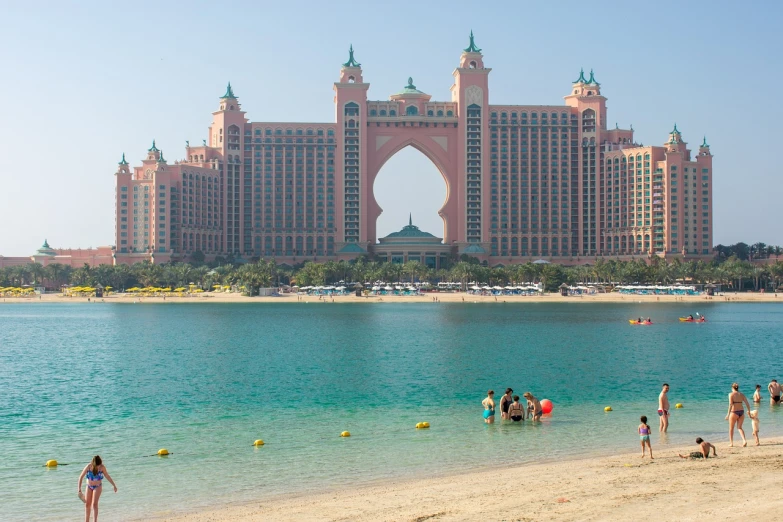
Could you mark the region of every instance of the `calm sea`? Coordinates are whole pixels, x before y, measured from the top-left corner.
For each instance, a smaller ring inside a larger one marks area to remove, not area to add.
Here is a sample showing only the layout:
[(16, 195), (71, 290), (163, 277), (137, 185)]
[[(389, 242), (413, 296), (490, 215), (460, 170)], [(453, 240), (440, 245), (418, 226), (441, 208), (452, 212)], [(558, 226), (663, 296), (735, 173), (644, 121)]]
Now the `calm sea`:
[[(726, 394), (735, 379), (749, 397), (758, 382), (764, 389), (771, 378), (782, 380), (783, 306), (775, 304), (588, 304), (390, 304), (94, 304), (0, 304), (0, 510), (3, 520), (75, 520), (83, 515), (83, 504), (76, 498), (77, 475), (94, 454), (100, 454), (120, 489), (115, 496), (107, 483), (101, 502), (101, 520), (122, 520), (192, 510), (222, 502), (241, 502), (286, 492), (302, 492), (399, 477), (415, 477), (482, 467), (638, 449), (638, 416), (647, 414), (654, 429), (653, 448), (659, 453), (700, 436), (726, 441)], [(501, 393), (507, 387), (554, 401), (554, 414), (539, 425), (483, 425), (481, 401), (490, 387)], [(686, 407), (672, 411), (670, 434), (662, 440), (657, 431), (657, 395), (664, 380), (671, 384), (670, 400)], [(783, 413), (762, 402), (761, 437), (783, 434)], [(680, 324), (676, 317), (698, 312), (708, 315), (708, 324)], [(651, 315), (657, 324), (651, 327), (630, 327), (627, 318)], [(69, 465), (47, 470), (43, 465), (50, 458)], [(173, 453), (168, 458), (149, 457), (161, 447)], [(413, 429), (420, 420), (431, 422), (431, 430)], [(251, 446), (255, 438), (267, 441), (261, 449)], [(353, 437), (338, 437), (346, 429)]]

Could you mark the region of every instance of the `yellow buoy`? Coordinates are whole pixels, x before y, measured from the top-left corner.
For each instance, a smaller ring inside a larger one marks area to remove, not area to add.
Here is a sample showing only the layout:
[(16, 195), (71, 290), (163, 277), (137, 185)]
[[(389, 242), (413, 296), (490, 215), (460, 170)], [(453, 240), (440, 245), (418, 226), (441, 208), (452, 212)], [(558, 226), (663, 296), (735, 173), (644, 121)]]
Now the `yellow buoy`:
[(613, 411), (611, 406), (608, 406), (604, 408), (605, 413), (606, 412), (610, 412)]
[(415, 425), (416, 430), (417, 429), (421, 429), (423, 428), (423, 424), (424, 423), (420, 422)]
[(255, 446), (262, 446), (265, 444), (263, 440), (259, 439), (257, 440), (255, 440), (253, 444)]
[(169, 455), (169, 451), (167, 449), (163, 448), (159, 450), (158, 449), (157, 455), (160, 456), (165, 456)]
[(676, 409), (680, 409), (683, 408), (683, 404), (681, 403), (677, 403), (675, 406)]
[(422, 427), (425, 428), (430, 428), (430, 426), (429, 422), (422, 422)]
[(45, 467), (57, 467), (58, 465), (58, 461), (56, 460), (48, 460), (45, 465), (47, 466)]
[(350, 432), (346, 431), (342, 431), (340, 435), (342, 437), (349, 437), (351, 436)]

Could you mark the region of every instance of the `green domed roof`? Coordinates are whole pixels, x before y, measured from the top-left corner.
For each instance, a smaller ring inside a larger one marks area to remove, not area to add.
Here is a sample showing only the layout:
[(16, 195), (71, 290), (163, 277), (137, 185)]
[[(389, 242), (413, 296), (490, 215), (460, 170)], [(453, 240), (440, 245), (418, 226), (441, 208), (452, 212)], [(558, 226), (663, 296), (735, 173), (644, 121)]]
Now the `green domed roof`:
[(42, 246), (36, 251), (35, 256), (56, 256), (57, 252), (49, 246), (48, 242), (49, 241), (45, 240)]
[(412, 215), (409, 219), (409, 225), (403, 227), (400, 231), (392, 233), (386, 236), (386, 238), (433, 238), (437, 239), (435, 236), (427, 232), (422, 231), (416, 226), (412, 224)]
[(415, 85), (413, 84), (412, 77), (408, 77), (408, 83), (401, 92), (394, 94), (397, 95), (414, 94), (421, 95), (427, 94), (417, 89)]
[(482, 247), (479, 245), (474, 243), (467, 246), (463, 251), (463, 253), (468, 254), (486, 254), (486, 250)]

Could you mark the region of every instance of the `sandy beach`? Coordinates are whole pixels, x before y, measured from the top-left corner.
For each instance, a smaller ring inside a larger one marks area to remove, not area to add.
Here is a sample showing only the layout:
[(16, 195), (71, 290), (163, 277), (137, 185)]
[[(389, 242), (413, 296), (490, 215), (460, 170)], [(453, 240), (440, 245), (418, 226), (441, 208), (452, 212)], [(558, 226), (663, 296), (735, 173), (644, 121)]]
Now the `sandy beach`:
[(250, 504), (160, 518), (174, 522), (205, 522), (270, 520), (281, 521), (377, 521), (473, 520), (504, 521), (635, 520), (652, 517), (657, 520), (775, 519), (783, 507), (783, 495), (780, 491), (779, 479), (783, 461), (783, 439), (762, 439), (762, 446), (728, 448), (725, 440), (714, 441), (719, 457), (705, 460), (680, 459), (676, 453), (688, 453), (697, 449), (696, 445), (678, 448), (653, 446), (655, 460), (641, 459), (637, 453), (493, 469), (448, 476), (360, 486), (354, 489), (314, 494), (266, 498)]
[[(293, 303), (304, 302), (318, 304), (347, 303), (432, 303), (435, 296), (441, 303), (524, 303), (547, 302), (582, 303), (600, 302), (605, 303), (664, 303), (687, 302), (695, 303), (718, 302), (783, 302), (783, 298), (771, 293), (728, 293), (711, 297), (700, 295), (695, 296), (649, 295), (627, 295), (616, 293), (605, 293), (589, 295), (564, 297), (554, 293), (536, 296), (485, 296), (450, 292), (436, 293), (425, 293), (420, 296), (379, 296), (357, 297), (353, 295), (337, 296), (329, 298), (300, 294), (283, 294), (278, 297), (247, 297), (237, 293), (218, 293), (206, 292), (192, 295), (157, 297), (140, 297), (129, 294), (112, 294), (104, 298), (91, 298), (91, 301), (103, 302), (144, 303)], [(28, 298), (1, 298), (0, 303), (46, 303), (57, 302), (62, 303), (87, 302), (87, 297), (66, 297), (59, 294), (47, 294)]]

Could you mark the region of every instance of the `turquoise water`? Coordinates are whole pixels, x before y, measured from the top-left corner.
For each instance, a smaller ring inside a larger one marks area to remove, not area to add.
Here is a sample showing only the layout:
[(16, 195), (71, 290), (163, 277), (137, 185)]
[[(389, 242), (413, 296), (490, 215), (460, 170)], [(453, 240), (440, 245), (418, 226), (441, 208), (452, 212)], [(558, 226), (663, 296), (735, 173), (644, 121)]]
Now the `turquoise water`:
[[(685, 304), (461, 304), (113, 304), (0, 304), (0, 508), (3, 520), (74, 520), (83, 515), (83, 505), (75, 496), (78, 474), (94, 453), (100, 454), (120, 489), (115, 496), (107, 486), (101, 500), (101, 521), (120, 520), (166, 514), (224, 502), (241, 502), (286, 492), (301, 492), (398, 477), (411, 477), (585, 454), (636, 451), (638, 415), (647, 414), (654, 429), (653, 450), (691, 442), (697, 435), (726, 441), (725, 397), (733, 380), (750, 396), (757, 382), (765, 389), (771, 377), (780, 379), (783, 305), (718, 303), (693, 307)], [(553, 400), (556, 411), (540, 425), (482, 424), (480, 403), (489, 387), (501, 394), (507, 386)], [(657, 395), (664, 380), (671, 384), (671, 403), (683, 402), (686, 408), (672, 411), (670, 434), (662, 440), (657, 431)], [(783, 434), (783, 413), (763, 402), (761, 408), (761, 437)], [(676, 317), (699, 311), (709, 316), (708, 324), (680, 324)], [(659, 323), (651, 327), (630, 327), (627, 318), (649, 315)], [(48, 458), (69, 464), (53, 470), (42, 466)], [(167, 458), (147, 457), (163, 447), (174, 453)], [(414, 430), (416, 422), (430, 421), (431, 430)], [(260, 449), (251, 446), (259, 437), (268, 443)], [(345, 440), (338, 435), (345, 429), (353, 434)]]

